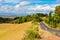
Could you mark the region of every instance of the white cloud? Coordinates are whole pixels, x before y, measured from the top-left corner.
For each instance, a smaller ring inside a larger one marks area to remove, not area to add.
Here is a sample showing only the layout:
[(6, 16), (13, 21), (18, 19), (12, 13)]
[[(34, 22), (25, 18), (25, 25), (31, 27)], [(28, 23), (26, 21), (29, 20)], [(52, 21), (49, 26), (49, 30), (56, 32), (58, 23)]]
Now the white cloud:
[(15, 10), (13, 6), (9, 6), (7, 5), (5, 6), (1, 5), (0, 8), (0, 12), (4, 12), (8, 13), (12, 12), (11, 13)]
[(0, 2), (3, 2), (5, 0), (0, 0)]
[(19, 4), (23, 6), (26, 5), (30, 4), (31, 3), (27, 1), (23, 1)]
[(21, 6), (25, 6), (31, 3), (27, 1), (23, 1), (21, 2), (14, 7), (19, 8)]
[(47, 14), (47, 12), (55, 10), (55, 5), (51, 6), (53, 5), (49, 5), (45, 4), (46, 5), (36, 5), (28, 8), (28, 10), (30, 10), (31, 12), (31, 10), (35, 12), (42, 12), (42, 13), (46, 12)]
[(29, 8), (27, 9), (29, 10), (38, 10), (42, 7), (39, 5), (35, 5), (37, 6), (33, 6)]
[(0, 2), (9, 3), (16, 3), (14, 4), (21, 2), (18, 0), (0, 0)]
[[(53, 11), (58, 4), (54, 5), (49, 5), (47, 4), (43, 5), (39, 5), (27, 6), (22, 6), (22, 8), (20, 4), (15, 5), (17, 6), (12, 6), (4, 5), (0, 5), (0, 12), (13, 13), (19, 14), (26, 13), (30, 14), (33, 13), (37, 13), (41, 12), (42, 13), (46, 13), (50, 11), (51, 9)], [(21, 2), (20, 1), (20, 3), (21, 3)]]

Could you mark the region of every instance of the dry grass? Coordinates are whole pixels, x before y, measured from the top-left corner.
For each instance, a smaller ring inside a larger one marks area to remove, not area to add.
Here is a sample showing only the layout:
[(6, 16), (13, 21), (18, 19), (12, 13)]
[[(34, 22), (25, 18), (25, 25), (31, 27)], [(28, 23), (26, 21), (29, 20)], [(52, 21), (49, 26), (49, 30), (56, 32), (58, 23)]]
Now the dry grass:
[(26, 30), (32, 25), (31, 22), (26, 22), (28, 23), (18, 24), (0, 24), (0, 40), (21, 40), (24, 35), (25, 32), (24, 31)]
[(57, 36), (45, 30), (41, 29), (40, 25), (39, 27), (39, 33), (42, 38), (41, 40), (60, 40), (60, 37)]

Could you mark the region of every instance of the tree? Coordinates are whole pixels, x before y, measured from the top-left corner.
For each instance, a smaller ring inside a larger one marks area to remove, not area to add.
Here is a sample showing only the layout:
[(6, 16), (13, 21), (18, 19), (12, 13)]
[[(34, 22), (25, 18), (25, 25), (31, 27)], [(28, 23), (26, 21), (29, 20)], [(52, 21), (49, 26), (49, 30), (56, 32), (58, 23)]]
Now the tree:
[(52, 20), (52, 10), (49, 14), (49, 24)]
[(60, 21), (60, 6), (57, 6), (55, 9), (55, 14), (54, 14), (56, 22), (59, 23)]
[(60, 6), (56, 6), (55, 10), (55, 14), (60, 15)]
[(54, 28), (56, 28), (60, 22), (60, 6), (58, 6), (55, 8), (55, 12), (53, 16), (52, 17), (52, 12), (50, 12), (48, 17), (49, 21), (48, 19), (49, 26), (50, 25)]

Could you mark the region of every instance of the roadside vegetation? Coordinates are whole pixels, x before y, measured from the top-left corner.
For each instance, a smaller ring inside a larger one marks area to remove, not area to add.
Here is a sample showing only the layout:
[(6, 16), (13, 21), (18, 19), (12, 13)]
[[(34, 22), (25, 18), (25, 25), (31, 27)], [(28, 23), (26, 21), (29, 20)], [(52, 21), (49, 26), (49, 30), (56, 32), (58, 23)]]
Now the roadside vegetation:
[(60, 6), (58, 6), (55, 8), (54, 15), (51, 11), (49, 14), (46, 18), (45, 21), (50, 27), (55, 28), (59, 28), (60, 30)]
[(41, 38), (39, 34), (38, 25), (38, 24), (33, 23), (33, 25), (28, 29), (30, 30), (26, 30), (26, 33), (23, 39), (21, 40), (40, 40)]

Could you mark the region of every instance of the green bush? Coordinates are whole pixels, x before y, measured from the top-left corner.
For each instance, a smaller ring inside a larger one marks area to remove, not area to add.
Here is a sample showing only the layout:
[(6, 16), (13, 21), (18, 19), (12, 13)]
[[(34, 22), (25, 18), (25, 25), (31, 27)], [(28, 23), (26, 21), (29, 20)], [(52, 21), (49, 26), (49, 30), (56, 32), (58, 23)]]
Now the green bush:
[(38, 29), (36, 28), (32, 28), (32, 29), (27, 31), (26, 34), (28, 35), (24, 35), (26, 36), (22, 39), (25, 40), (37, 40), (41, 39), (40, 34), (39, 36)]

